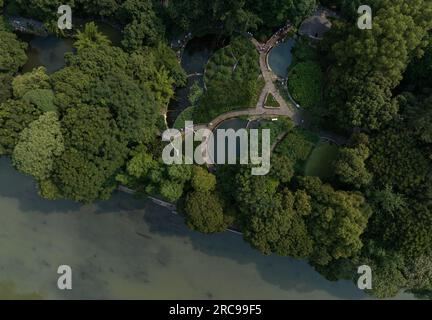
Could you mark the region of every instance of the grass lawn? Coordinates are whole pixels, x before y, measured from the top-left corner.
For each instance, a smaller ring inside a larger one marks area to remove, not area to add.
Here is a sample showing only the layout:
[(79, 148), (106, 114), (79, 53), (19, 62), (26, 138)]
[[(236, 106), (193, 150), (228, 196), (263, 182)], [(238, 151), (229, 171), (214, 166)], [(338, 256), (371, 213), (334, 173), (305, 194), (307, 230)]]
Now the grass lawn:
[(305, 168), (305, 176), (317, 176), (324, 180), (328, 180), (332, 178), (334, 173), (333, 170), (333, 163), (336, 159), (338, 155), (338, 147), (327, 142), (320, 141), (316, 146), (310, 155), (307, 161)]
[(336, 159), (338, 155), (338, 146), (320, 140), (319, 136), (312, 132), (295, 126), (277, 146), (274, 153), (287, 156), (294, 164), (294, 169), (298, 175), (313, 176), (317, 176), (324, 181), (328, 181), (332, 179), (334, 174), (333, 169), (333, 163)]
[(320, 138), (315, 134), (311, 132), (301, 128), (295, 126), (277, 146), (274, 153), (287, 156), (294, 164), (295, 171), (299, 174), (303, 174), (305, 165), (310, 155), (314, 149)]
[(174, 123), (173, 128), (178, 129), (184, 129), (185, 125), (185, 121), (192, 121), (193, 119), (193, 115), (194, 107), (192, 106), (190, 107), (188, 107), (182, 111), (176, 119)]
[(292, 51), (293, 53), (293, 62), (289, 68), (288, 83), (288, 88), (294, 100), (303, 107), (308, 108), (312, 108), (316, 106), (320, 103), (322, 90), (325, 81), (323, 72), (320, 65), (320, 58), (316, 49), (309, 45), (309, 39), (300, 38), (296, 43)]
[(274, 97), (273, 94), (269, 93), (266, 98), (265, 104), (263, 104), (267, 107), (275, 108), (279, 108), (280, 106), (279, 104)]
[(263, 120), (261, 121), (259, 129), (269, 129), (270, 133), (271, 145), (277, 141), (275, 140), (279, 137), (278, 136), (293, 129), (294, 125), (291, 119), (282, 117), (278, 117), (278, 120), (274, 121), (268, 120)]
[(299, 103), (303, 107), (308, 108), (312, 108), (320, 104), (322, 87), (323, 87), (324, 77), (320, 67), (318, 64), (312, 61), (298, 63), (292, 69), (288, 77), (288, 87), (295, 101)]
[(259, 95), (264, 85), (264, 80), (260, 77), (259, 56), (254, 46), (249, 39), (242, 37), (236, 37), (231, 41), (230, 45), (217, 51), (210, 59), (207, 64), (205, 74), (205, 82), (207, 88), (200, 99), (200, 104), (194, 111), (194, 121), (197, 123), (207, 123), (219, 115), (234, 110), (254, 107), (258, 101)]

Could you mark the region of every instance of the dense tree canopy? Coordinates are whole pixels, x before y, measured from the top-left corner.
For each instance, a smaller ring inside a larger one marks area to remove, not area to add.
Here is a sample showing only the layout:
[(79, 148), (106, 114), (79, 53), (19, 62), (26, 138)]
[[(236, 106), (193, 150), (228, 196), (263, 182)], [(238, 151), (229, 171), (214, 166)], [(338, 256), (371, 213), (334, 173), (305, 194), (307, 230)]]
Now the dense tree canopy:
[(25, 53), (25, 49), (26, 49), (28, 45), (18, 40), (16, 35), (10, 32), (6, 31), (0, 30), (0, 73), (14, 73), (27, 61), (27, 57)]
[(124, 163), (126, 152), (126, 146), (120, 140), (120, 132), (115, 123), (108, 108), (82, 105), (76, 108), (68, 109), (62, 121), (63, 133), (65, 144), (65, 151), (59, 159), (56, 169), (56, 177), (59, 182), (60, 188), (65, 197), (84, 202), (107, 198), (115, 187), (115, 174)]
[[(333, 32), (339, 37), (343, 35), (341, 40), (331, 44), (332, 58), (335, 62), (332, 67), (329, 77), (327, 95), (327, 105), (332, 115), (336, 116), (341, 126), (346, 127), (354, 126), (375, 129), (394, 118), (398, 111), (397, 103), (392, 96), (392, 91), (402, 79), (402, 75), (412, 57), (421, 54), (428, 31), (432, 28), (432, 4), (428, 1), (419, 0), (411, 2), (408, 7), (403, 0), (394, 1), (384, 0), (374, 2), (374, 16), (373, 29), (365, 31), (357, 29), (354, 24), (336, 23)], [(331, 35), (328, 39), (334, 39)]]
[[(283, 25), (289, 20), (297, 24), (310, 13), (316, 4), (315, 0), (288, 1), (276, 0), (232, 0), (228, 1), (224, 0), (213, 0), (205, 2), (197, 0), (182, 0), (180, 1), (169, 1), (166, 7), (161, 8), (161, 12), (167, 16), (168, 23), (183, 30), (209, 31), (218, 29), (226, 33), (250, 31), (258, 29), (268, 35), (273, 30)], [(202, 25), (202, 21), (206, 21), (206, 24)]]
[[(121, 185), (175, 204), (191, 229), (206, 233), (222, 232), (230, 227), (242, 232), (245, 240), (264, 254), (276, 254), (309, 261), (318, 271), (331, 280), (356, 279), (358, 265), (367, 264), (373, 269), (373, 295), (383, 298), (394, 296), (401, 290), (408, 290), (420, 297), (432, 297), (432, 48), (431, 43), (432, 3), (428, 0), (370, 0), (374, 15), (372, 30), (359, 30), (356, 25), (358, 0), (320, 0), (339, 14), (332, 20), (332, 28), (320, 44), (297, 38), (287, 89), (313, 116), (310, 124), (307, 114), (296, 114), (296, 123), (261, 121), (259, 129), (270, 128), (272, 142), (279, 138), (271, 158), (271, 170), (267, 176), (252, 176), (249, 166), (229, 166), (165, 165), (160, 157), (166, 142), (161, 142), (160, 134), (167, 126), (165, 118), (170, 101), (178, 99), (176, 87), (189, 86), (188, 102), (194, 108), (186, 114), (196, 122), (208, 123), (223, 112), (255, 106), (263, 86), (258, 51), (244, 32), (251, 31), (256, 39), (262, 41), (289, 21), (297, 26), (315, 8), (316, 0), (187, 0), (165, 1), (139, 0), (68, 1), (50, 0), (15, 0), (12, 8), (19, 15), (40, 20), (49, 26), (55, 26), (59, 4), (70, 3), (76, 16), (100, 18), (123, 32), (117, 47), (92, 21), (79, 31), (63, 35), (75, 37), (74, 50), (65, 55), (66, 66), (50, 75), (42, 66), (24, 74), (27, 44), (18, 40), (5, 19), (0, 16), (0, 155), (8, 155), (17, 169), (34, 177), (38, 183), (41, 196), (51, 199), (64, 198), (86, 203), (107, 198)], [(188, 79), (172, 43), (190, 33), (194, 36), (212, 34), (225, 39), (228, 44), (213, 54), (206, 65), (203, 86)], [(308, 176), (307, 166), (323, 138), (333, 141), (337, 156), (329, 161), (333, 175), (327, 179)], [(278, 83), (282, 97), (286, 89)], [(322, 125), (331, 132), (322, 131)]]
[(8, 100), (0, 105), (0, 155), (7, 155), (11, 154), (19, 138), (19, 135), (26, 127), (40, 116), (41, 112), (37, 107), (21, 100)]
[(95, 48), (99, 46), (105, 46), (110, 44), (108, 37), (98, 31), (98, 29), (94, 22), (91, 22), (86, 24), (83, 31), (78, 30), (76, 37), (76, 42), (75, 40), (74, 46), (79, 50), (81, 50), (88, 47)]
[(344, 183), (350, 184), (357, 188), (368, 185), (371, 181), (373, 175), (367, 170), (365, 161), (369, 158), (370, 152), (368, 145), (368, 139), (366, 135), (362, 135), (361, 137), (355, 137), (356, 140), (351, 148), (342, 148), (339, 153), (339, 157), (335, 165), (335, 171), (341, 181)]
[(13, 93), (14, 97), (18, 98), (22, 98), (25, 94), (32, 90), (41, 89), (50, 89), (49, 77), (46, 73), (46, 69), (43, 67), (39, 67), (30, 72), (15, 77), (12, 83)]
[(55, 158), (61, 155), (64, 150), (64, 144), (60, 124), (56, 112), (47, 112), (41, 116), (21, 132), (18, 142), (13, 151), (12, 160), (17, 169), (23, 172), (33, 176), (39, 180), (48, 179), (53, 169)]
[(334, 260), (352, 257), (362, 248), (361, 236), (365, 230), (370, 214), (370, 209), (364, 197), (359, 193), (354, 193), (334, 190), (330, 185), (323, 185), (317, 177), (308, 178), (301, 179), (301, 186), (312, 198), (312, 214), (308, 222), (308, 226), (314, 242), (314, 251), (311, 256), (311, 261), (319, 265), (325, 265)]

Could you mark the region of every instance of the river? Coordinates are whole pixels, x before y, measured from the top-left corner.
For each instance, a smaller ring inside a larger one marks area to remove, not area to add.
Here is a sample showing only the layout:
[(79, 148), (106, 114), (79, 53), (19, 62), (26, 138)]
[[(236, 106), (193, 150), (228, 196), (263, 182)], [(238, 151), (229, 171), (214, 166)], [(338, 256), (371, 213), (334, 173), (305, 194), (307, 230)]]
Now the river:
[[(366, 297), (349, 281), (328, 282), (304, 262), (278, 256), (265, 256), (250, 248), (239, 235), (228, 233), (205, 235), (188, 230), (184, 224), (182, 218), (151, 202), (124, 194), (115, 194), (111, 200), (90, 205), (81, 205), (67, 201), (47, 201), (39, 197), (33, 180), (15, 171), (6, 158), (0, 158), (0, 256), (0, 299), (2, 295), (2, 284), (14, 283), (17, 293), (34, 293), (43, 298), (58, 299), (134, 298), (151, 299), (161, 298), (184, 299), (229, 299), (273, 299), (336, 298), (353, 299)], [(73, 272), (73, 290), (61, 291), (56, 288), (58, 265), (69, 264)]]
[[(26, 41), (29, 44), (27, 52), (28, 59), (26, 63), (23, 67), (23, 72), (28, 72), (39, 66), (45, 66), (48, 74), (50, 74), (62, 68), (65, 64), (64, 54), (68, 52), (73, 52), (73, 45), (74, 39), (70, 38), (59, 38), (53, 35), (43, 36), (37, 36), (19, 33), (20, 40)], [(121, 39), (121, 32), (108, 24), (97, 20), (96, 24), (101, 32), (107, 35), (113, 45), (119, 46)], [(90, 22), (90, 20), (76, 18), (74, 21), (76, 28), (82, 30), (84, 27), (85, 23)]]

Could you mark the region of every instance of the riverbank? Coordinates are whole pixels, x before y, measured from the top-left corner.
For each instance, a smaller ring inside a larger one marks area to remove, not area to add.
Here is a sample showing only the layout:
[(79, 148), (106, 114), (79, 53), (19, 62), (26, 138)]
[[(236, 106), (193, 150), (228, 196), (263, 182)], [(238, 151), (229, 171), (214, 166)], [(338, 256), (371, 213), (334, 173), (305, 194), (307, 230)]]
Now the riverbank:
[[(353, 299), (367, 298), (351, 281), (329, 282), (317, 273), (305, 262), (278, 256), (265, 256), (252, 249), (239, 236), (228, 233), (205, 235), (188, 230), (180, 217), (153, 203), (124, 194), (116, 194), (111, 200), (90, 205), (81, 205), (68, 201), (48, 201), (39, 197), (33, 181), (14, 170), (6, 158), (0, 158), (0, 206), (2, 210), (0, 225), (9, 227), (0, 229), (0, 239), (3, 244), (0, 248), (1, 283), (5, 280), (14, 283), (17, 293), (36, 293), (44, 298), (59, 299), (267, 299)], [(56, 286), (57, 267), (61, 264), (71, 265), (73, 272), (73, 290), (67, 292), (59, 291)]]

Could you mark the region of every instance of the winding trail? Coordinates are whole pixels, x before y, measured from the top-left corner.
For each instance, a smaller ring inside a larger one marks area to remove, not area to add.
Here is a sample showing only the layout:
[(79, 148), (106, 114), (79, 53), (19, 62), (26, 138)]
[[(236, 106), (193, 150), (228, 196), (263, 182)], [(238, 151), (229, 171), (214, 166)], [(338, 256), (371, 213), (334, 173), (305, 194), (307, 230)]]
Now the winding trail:
[[(264, 117), (281, 116), (290, 117), (297, 125), (301, 122), (300, 118), (294, 107), (288, 104), (280, 94), (274, 83), (277, 79), (277, 76), (268, 68), (267, 61), (267, 56), (270, 51), (277, 43), (281, 39), (285, 37), (288, 32), (292, 29), (292, 25), (288, 23), (285, 27), (281, 29), (276, 33), (264, 44), (259, 43), (255, 38), (251, 37), (251, 41), (259, 53), (259, 62), (261, 74), (265, 82), (256, 105), (247, 109), (235, 110), (219, 115), (207, 124), (198, 124), (194, 125), (194, 130), (205, 129), (212, 131), (223, 121), (241, 116), (266, 116)], [(280, 107), (276, 108), (266, 108), (265, 103), (266, 99), (269, 94), (272, 94), (277, 102), (279, 103)]]
[[(264, 80), (265, 84), (261, 92), (258, 100), (255, 106), (245, 109), (231, 111), (220, 115), (215, 118), (207, 124), (194, 124), (192, 130), (187, 130), (183, 134), (187, 135), (201, 129), (207, 129), (203, 137), (204, 139), (201, 145), (201, 152), (204, 159), (206, 159), (207, 164), (210, 168), (212, 162), (209, 156), (211, 151), (208, 144), (211, 134), (218, 125), (227, 120), (241, 116), (256, 117), (271, 117), (282, 116), (291, 118), (296, 125), (302, 124), (301, 118), (294, 106), (288, 104), (287, 102), (280, 94), (274, 83), (277, 79), (277, 77), (268, 66), (267, 61), (267, 57), (271, 49), (292, 29), (292, 25), (288, 23), (276, 33), (264, 44), (259, 43), (256, 39), (251, 36), (251, 40), (259, 54), (259, 63), (261, 74)], [(275, 99), (279, 104), (279, 108), (269, 107), (265, 107), (265, 102), (269, 94), (272, 94)], [(278, 137), (277, 142), (278, 142), (284, 137)], [(272, 150), (275, 148), (276, 144), (272, 146)]]

